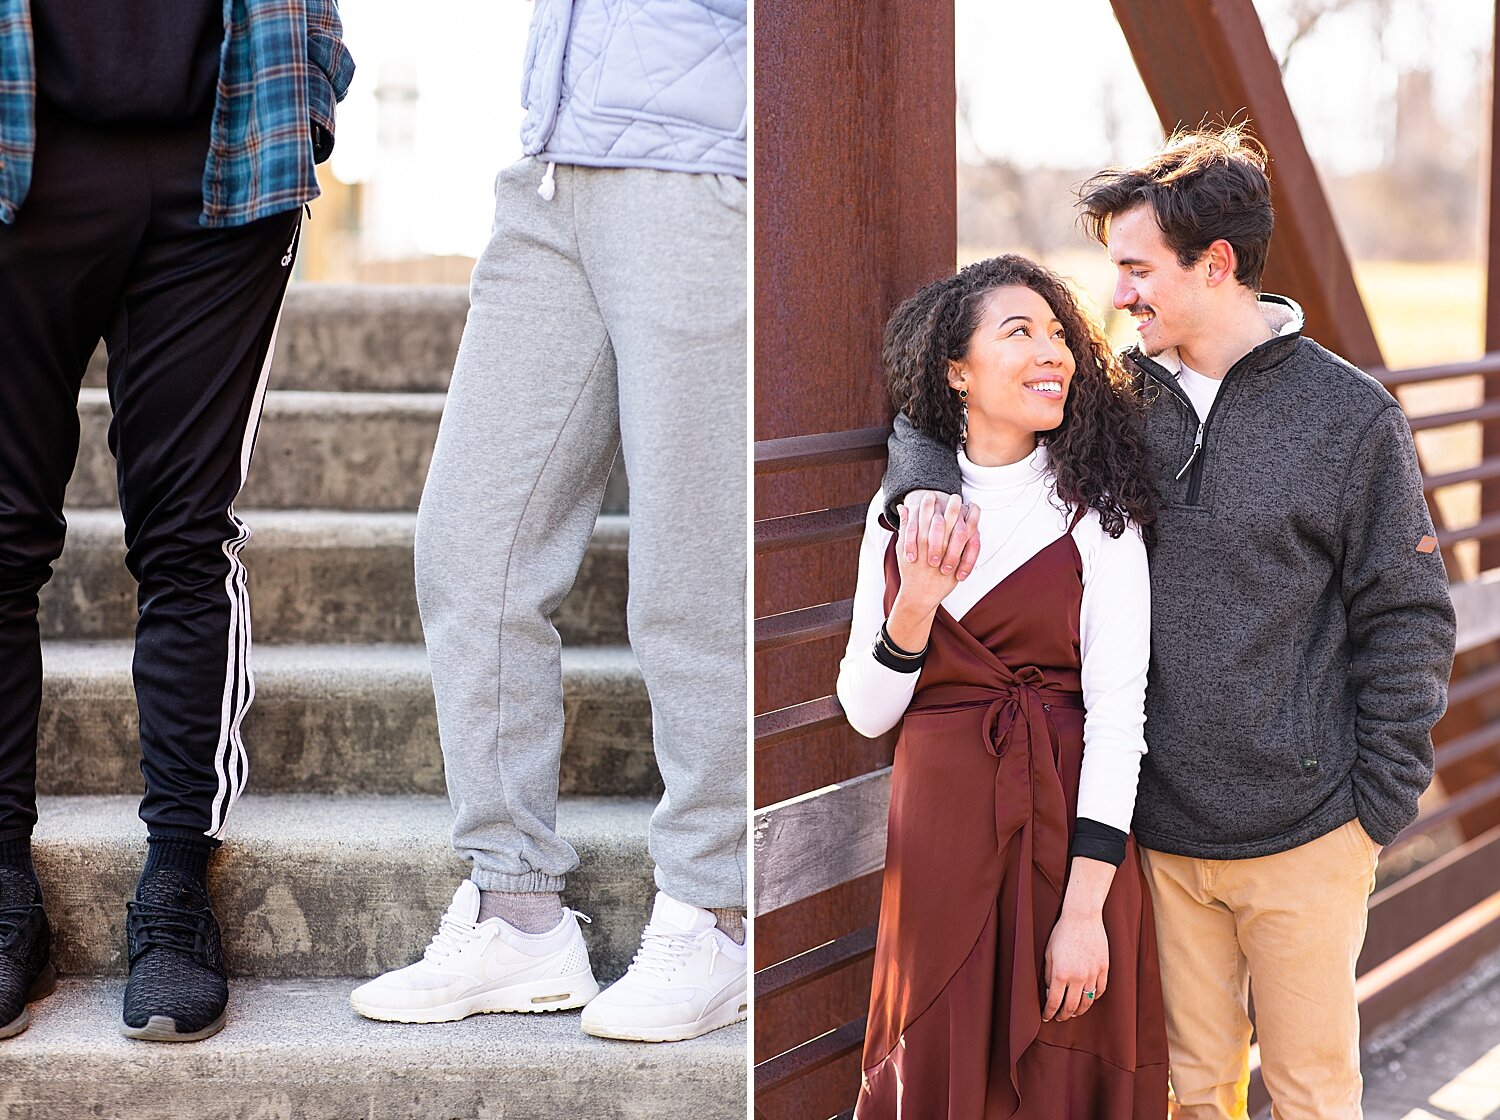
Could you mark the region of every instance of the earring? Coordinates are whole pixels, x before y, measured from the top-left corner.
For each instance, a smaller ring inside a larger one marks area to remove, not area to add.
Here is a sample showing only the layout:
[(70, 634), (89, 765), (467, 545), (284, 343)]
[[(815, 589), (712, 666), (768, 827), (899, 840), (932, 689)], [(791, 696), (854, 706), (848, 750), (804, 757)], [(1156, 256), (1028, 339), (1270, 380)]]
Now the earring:
[(960, 445), (966, 444), (967, 430), (968, 412), (966, 402), (968, 393), (966, 389), (961, 388), (958, 393), (961, 403), (961, 427), (959, 439)]

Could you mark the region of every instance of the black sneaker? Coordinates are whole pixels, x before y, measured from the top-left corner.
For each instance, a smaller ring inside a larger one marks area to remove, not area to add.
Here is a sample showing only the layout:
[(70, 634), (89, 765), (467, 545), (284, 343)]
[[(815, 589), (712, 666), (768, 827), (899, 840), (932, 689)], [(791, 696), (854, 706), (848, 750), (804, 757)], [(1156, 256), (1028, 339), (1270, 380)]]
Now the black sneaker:
[(136, 898), (127, 904), (127, 939), (129, 970), (121, 1031), (126, 1037), (154, 1041), (195, 1041), (217, 1033), (224, 1025), (227, 1000), (226, 972), (220, 942), (220, 932), (203, 885), (177, 868), (164, 868), (139, 885)]
[(0, 1038), (8, 1038), (25, 1030), (30, 1023), (29, 1002), (43, 998), (55, 989), (56, 973), (50, 961), (50, 926), (42, 906), (40, 889), (34, 879), (22, 871), (9, 867), (0, 867)]

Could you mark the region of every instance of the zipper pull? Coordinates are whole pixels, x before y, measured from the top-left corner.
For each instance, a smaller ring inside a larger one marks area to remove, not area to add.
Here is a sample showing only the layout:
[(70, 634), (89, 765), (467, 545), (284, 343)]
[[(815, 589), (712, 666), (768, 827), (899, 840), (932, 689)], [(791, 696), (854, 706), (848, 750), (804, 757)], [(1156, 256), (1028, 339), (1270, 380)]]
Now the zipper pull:
[(1205, 424), (1200, 420), (1195, 436), (1194, 444), (1189, 459), (1185, 462), (1177, 473), (1175, 479), (1180, 481), (1197, 458), (1202, 448)]

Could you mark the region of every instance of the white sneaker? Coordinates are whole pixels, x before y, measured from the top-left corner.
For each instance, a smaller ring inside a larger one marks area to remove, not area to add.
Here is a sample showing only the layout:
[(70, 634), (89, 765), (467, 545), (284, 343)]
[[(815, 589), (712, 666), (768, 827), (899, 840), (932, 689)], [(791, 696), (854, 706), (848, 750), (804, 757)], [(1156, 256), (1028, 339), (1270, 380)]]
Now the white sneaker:
[(586, 1006), (581, 1020), (584, 1033), (600, 1037), (653, 1042), (686, 1040), (747, 1018), (747, 950), (716, 928), (714, 916), (707, 911), (675, 900), (658, 891), (650, 921), (645, 928), (641, 947), (625, 975)]
[(350, 1005), (360, 1014), (373, 1019), (413, 1023), (449, 1022), (483, 1012), (541, 1012), (581, 1007), (598, 993), (578, 921), (590, 919), (567, 908), (555, 929), (536, 935), (524, 933), (498, 917), (479, 923), (480, 891), (470, 879), (462, 881), (422, 960), (373, 979), (351, 992)]

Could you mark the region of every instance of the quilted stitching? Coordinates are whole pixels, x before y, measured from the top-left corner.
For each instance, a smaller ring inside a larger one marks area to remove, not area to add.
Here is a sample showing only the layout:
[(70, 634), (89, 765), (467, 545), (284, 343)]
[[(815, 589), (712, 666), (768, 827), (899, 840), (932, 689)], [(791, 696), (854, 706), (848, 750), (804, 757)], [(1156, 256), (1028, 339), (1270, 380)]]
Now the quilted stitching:
[[(536, 22), (571, 18), (565, 51), (536, 51), (533, 67), (558, 67), (562, 79), (554, 125), (538, 136), (549, 107), (532, 103), (523, 136), (529, 153), (628, 166), (659, 166), (675, 170), (745, 174), (746, 27), (743, 12), (730, 0), (570, 0), (557, 0), (537, 9), (532, 35), (540, 43), (549, 28)], [(527, 88), (537, 91), (558, 74), (527, 75)]]

